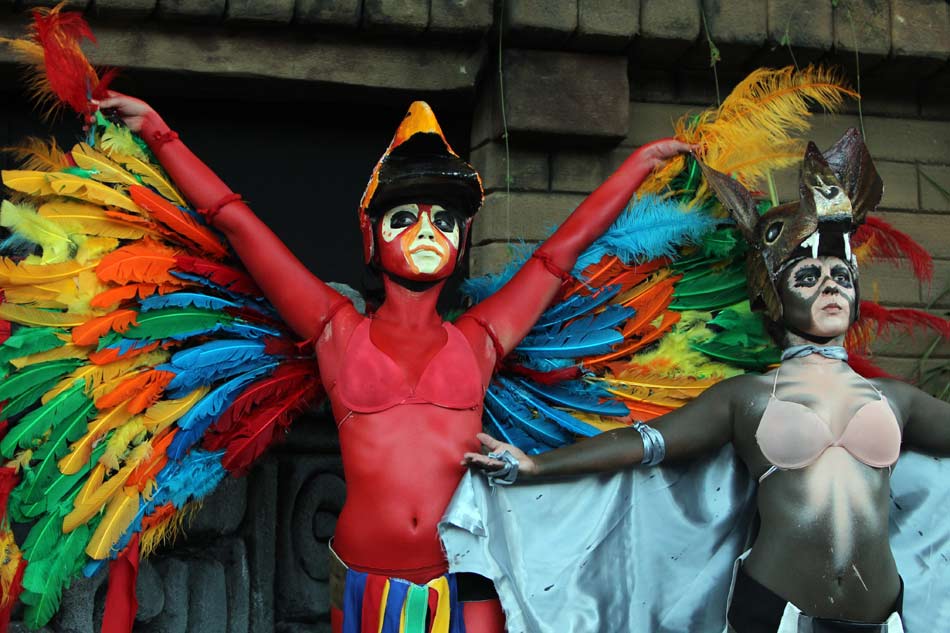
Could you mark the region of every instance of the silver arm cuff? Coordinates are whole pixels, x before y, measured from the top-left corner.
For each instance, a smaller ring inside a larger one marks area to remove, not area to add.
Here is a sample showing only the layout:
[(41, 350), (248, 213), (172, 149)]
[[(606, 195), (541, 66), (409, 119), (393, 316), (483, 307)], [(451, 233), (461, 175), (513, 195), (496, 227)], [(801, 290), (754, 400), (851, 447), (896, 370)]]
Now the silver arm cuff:
[(513, 484), (517, 479), (519, 467), (519, 462), (507, 449), (501, 453), (491, 453), (487, 456), (492, 459), (496, 459), (505, 462), (504, 467), (498, 470), (485, 472), (490, 486), (503, 485), (507, 486)]
[(645, 466), (654, 466), (662, 462), (665, 457), (666, 453), (665, 441), (661, 433), (656, 429), (642, 422), (636, 422), (633, 426), (641, 435), (643, 446), (643, 457), (640, 463)]

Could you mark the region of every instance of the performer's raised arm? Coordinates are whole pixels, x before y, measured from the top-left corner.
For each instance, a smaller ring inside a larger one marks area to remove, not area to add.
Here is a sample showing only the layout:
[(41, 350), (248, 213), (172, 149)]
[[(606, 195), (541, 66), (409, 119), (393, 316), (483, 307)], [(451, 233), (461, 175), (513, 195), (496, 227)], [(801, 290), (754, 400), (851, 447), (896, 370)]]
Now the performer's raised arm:
[(504, 353), (508, 353), (519, 343), (553, 299), (564, 278), (568, 276), (580, 253), (610, 227), (639, 186), (654, 168), (678, 154), (690, 151), (689, 145), (673, 139), (663, 139), (641, 147), (628, 157), (616, 171), (581, 203), (551, 236), (544, 242), (511, 280), (497, 292), (471, 309), (466, 315), (488, 324), (493, 330)]
[(217, 175), (190, 150), (146, 102), (110, 91), (110, 97), (98, 103), (101, 109), (114, 109), (132, 131), (140, 134), (185, 196), (207, 218), (208, 222), (225, 235), (241, 260), (263, 292), (297, 334), (308, 339), (319, 333), (330, 314), (331, 308), (346, 299), (312, 274), (289, 250), (286, 246)]

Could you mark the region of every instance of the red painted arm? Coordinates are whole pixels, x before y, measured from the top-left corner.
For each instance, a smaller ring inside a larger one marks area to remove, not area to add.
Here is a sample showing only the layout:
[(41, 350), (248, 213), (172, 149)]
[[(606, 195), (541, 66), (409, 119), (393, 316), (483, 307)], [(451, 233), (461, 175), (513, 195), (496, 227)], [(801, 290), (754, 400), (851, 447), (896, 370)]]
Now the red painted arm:
[(532, 258), (495, 294), (472, 308), (467, 314), (487, 322), (493, 329), (505, 353), (510, 352), (528, 332), (554, 297), (562, 282), (557, 271), (570, 271), (583, 250), (609, 228), (642, 182), (656, 166), (679, 153), (689, 151), (689, 146), (673, 139), (664, 139), (642, 147), (635, 152), (603, 183), (583, 201), (537, 251), (538, 255)]
[(220, 209), (208, 214), (209, 221), (224, 234), (255, 281), (286, 322), (299, 336), (308, 339), (319, 333), (332, 306), (344, 300), (342, 296), (317, 278), (293, 255), (279, 238), (240, 199), (220, 204), (234, 193), (212, 170), (199, 159), (172, 133), (157, 113), (150, 109), (142, 115), (140, 133), (186, 198), (198, 209)]

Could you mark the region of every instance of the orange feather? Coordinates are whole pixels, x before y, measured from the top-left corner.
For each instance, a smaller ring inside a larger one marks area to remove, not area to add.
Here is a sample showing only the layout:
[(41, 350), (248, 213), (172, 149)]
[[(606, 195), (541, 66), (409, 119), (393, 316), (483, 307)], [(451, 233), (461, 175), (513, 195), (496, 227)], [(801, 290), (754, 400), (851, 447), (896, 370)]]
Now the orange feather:
[[(100, 411), (114, 407), (128, 400), (134, 399), (137, 405), (142, 403), (141, 396), (145, 392), (149, 398), (159, 395), (174, 377), (175, 373), (161, 370), (146, 370), (130, 377), (122, 382), (112, 390), (96, 399), (95, 405)], [(128, 406), (131, 412), (136, 413), (148, 407), (143, 407), (137, 411), (133, 409), (131, 400)]]
[(96, 365), (107, 365), (117, 361), (131, 358), (138, 355), (152, 351), (158, 348), (161, 343), (156, 341), (143, 346), (130, 349), (121, 354), (118, 348), (109, 348), (89, 353), (89, 361)]
[(199, 224), (195, 219), (148, 188), (136, 185), (129, 187), (129, 194), (136, 203), (150, 213), (153, 218), (173, 231), (178, 235), (195, 244), (204, 254), (213, 259), (222, 259), (228, 256), (228, 250), (209, 229)]
[(121, 248), (105, 256), (96, 268), (96, 273), (101, 281), (123, 284), (131, 282), (162, 283), (174, 282), (176, 278), (170, 274), (170, 270), (175, 264), (175, 250), (147, 238), (140, 241)]
[(167, 451), (177, 432), (177, 428), (172, 427), (161, 433), (151, 440), (152, 455), (134, 470), (125, 485), (137, 487), (141, 492), (148, 486), (167, 463)]
[(120, 309), (103, 316), (92, 319), (72, 330), (73, 342), (77, 345), (95, 345), (100, 338), (111, 331), (124, 332), (131, 326), (136, 324), (136, 318), (138, 314), (135, 310), (125, 309)]

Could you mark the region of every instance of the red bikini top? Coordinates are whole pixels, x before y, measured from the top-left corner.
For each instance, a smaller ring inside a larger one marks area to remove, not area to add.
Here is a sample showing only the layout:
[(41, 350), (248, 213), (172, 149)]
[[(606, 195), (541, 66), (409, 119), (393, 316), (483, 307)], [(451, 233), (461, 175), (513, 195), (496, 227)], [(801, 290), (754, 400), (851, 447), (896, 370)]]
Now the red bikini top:
[(337, 379), (331, 390), (335, 387), (337, 400), (352, 413), (376, 413), (403, 404), (429, 404), (448, 409), (461, 410), (478, 408), (482, 404), (486, 388), (480, 381), (481, 372), (470, 343), (453, 324), (442, 323), (447, 335), (446, 344), (430, 359), (414, 387), (398, 364), (370, 340), (371, 318), (364, 318), (351, 335)]
[(838, 438), (833, 437), (830, 425), (811, 408), (799, 403), (777, 399), (775, 392), (779, 371), (776, 370), (772, 393), (756, 432), (756, 440), (761, 452), (772, 465), (760, 478), (760, 482), (777, 470), (790, 470), (803, 468), (813, 463), (831, 446), (842, 447), (861, 463), (877, 468), (889, 467), (897, 461), (900, 452), (901, 432), (898, 422), (884, 395), (867, 380), (879, 398), (866, 403), (853, 414)]

